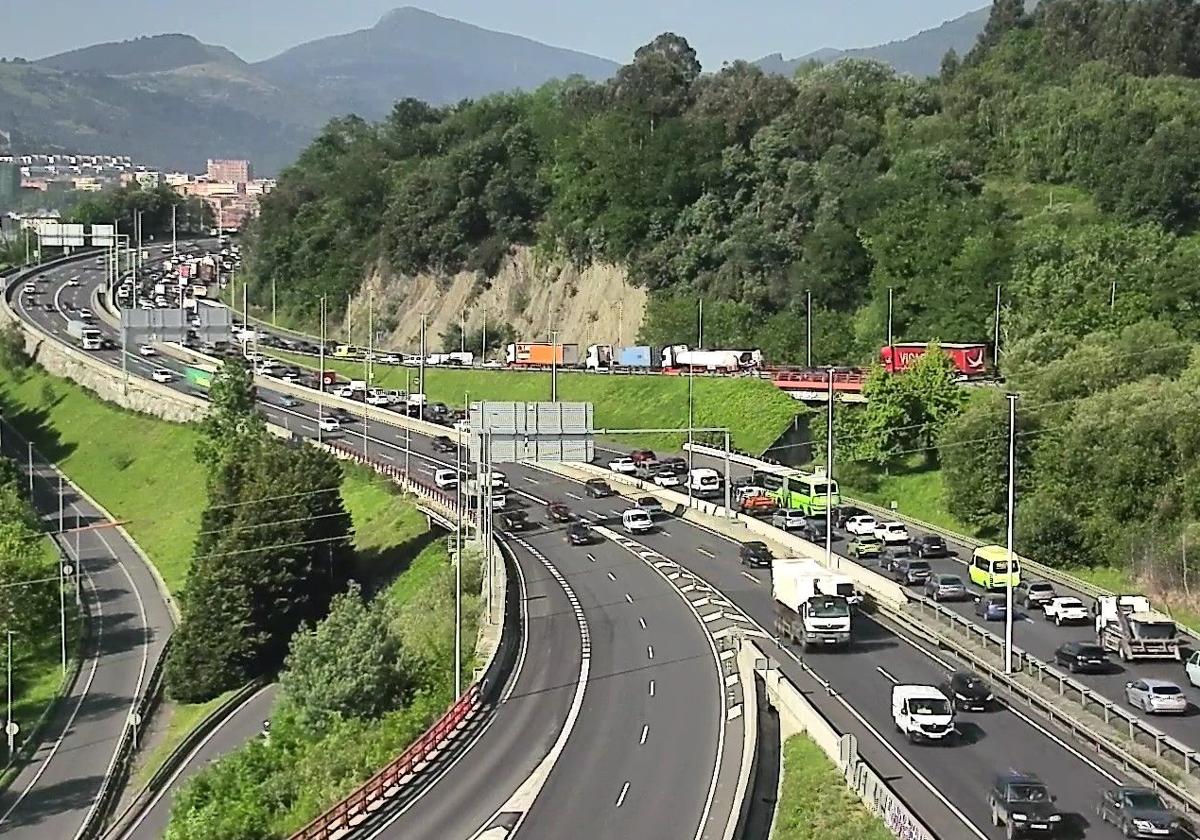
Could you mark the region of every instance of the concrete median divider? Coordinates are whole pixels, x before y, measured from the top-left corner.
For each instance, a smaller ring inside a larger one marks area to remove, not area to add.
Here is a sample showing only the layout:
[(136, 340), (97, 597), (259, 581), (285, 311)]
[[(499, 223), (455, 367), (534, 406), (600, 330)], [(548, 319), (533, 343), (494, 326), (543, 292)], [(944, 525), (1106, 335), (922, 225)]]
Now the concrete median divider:
[(880, 817), (895, 836), (907, 840), (937, 840), (936, 836), (920, 821), (880, 775), (858, 754), (856, 738), (852, 735), (840, 733), (805, 696), (803, 692), (784, 675), (757, 643), (747, 640), (738, 656), (753, 660), (753, 669), (764, 682), (768, 701), (779, 713), (781, 744), (794, 734), (803, 733), (813, 740), (840, 770), (848, 786), (866, 806)]

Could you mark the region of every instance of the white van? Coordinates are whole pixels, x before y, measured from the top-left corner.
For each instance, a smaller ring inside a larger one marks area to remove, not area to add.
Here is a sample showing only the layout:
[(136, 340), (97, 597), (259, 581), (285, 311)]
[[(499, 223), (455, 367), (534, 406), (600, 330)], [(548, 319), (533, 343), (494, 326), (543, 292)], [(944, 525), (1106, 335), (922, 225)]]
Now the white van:
[(328, 432), (338, 431), (341, 426), (340, 421), (336, 417), (325, 415), (319, 419), (318, 424), (321, 431)]
[(453, 469), (440, 469), (435, 472), (434, 477), (435, 484), (442, 489), (452, 489), (457, 487), (459, 479), (457, 471)]
[(622, 524), (627, 533), (633, 534), (647, 532), (653, 529), (653, 521), (650, 514), (646, 511), (637, 508), (625, 510), (622, 514)]
[(691, 490), (694, 495), (701, 496), (719, 494), (722, 486), (720, 474), (715, 470), (707, 468), (698, 468), (690, 471), (687, 480), (687, 488)]

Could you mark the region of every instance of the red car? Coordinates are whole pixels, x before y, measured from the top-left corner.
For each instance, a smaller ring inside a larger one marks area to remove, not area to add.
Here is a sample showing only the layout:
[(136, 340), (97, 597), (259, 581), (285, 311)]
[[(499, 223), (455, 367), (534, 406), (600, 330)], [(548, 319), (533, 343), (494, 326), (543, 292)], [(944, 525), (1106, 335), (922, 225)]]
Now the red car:
[(630, 457), (636, 465), (649, 461), (656, 461), (657, 459), (654, 452), (650, 450), (638, 450), (630, 453)]
[(754, 495), (743, 498), (738, 504), (742, 513), (752, 516), (761, 516), (773, 514), (777, 508), (777, 503), (775, 499), (769, 496), (763, 495)]

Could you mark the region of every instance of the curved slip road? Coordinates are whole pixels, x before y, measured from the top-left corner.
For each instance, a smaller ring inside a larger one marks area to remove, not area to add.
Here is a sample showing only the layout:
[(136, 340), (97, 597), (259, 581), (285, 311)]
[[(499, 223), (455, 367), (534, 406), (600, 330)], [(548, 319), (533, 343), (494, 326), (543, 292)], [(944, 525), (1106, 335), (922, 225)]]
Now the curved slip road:
[[(546, 827), (612, 809), (610, 836), (675, 836), (681, 825), (694, 825), (689, 836), (718, 837), (728, 816), (740, 758), (741, 723), (725, 724), (717, 661), (694, 614), (649, 567), (638, 563), (621, 573), (631, 580), (619, 583), (614, 569), (595, 579), (593, 569), (578, 569), (584, 580), (575, 588), (592, 636), (593, 668), (577, 723), (564, 744), (562, 759), (545, 778), (546, 792), (536, 800), (525, 818), (528, 836), (541, 836)], [(580, 635), (564, 632), (563, 592), (529, 552), (518, 544), (513, 548), (529, 584), (530, 648), (510, 694), (462, 760), (453, 761), (433, 775), (427, 784), (448, 779), (435, 797), (423, 795), (427, 785), (419, 785), (402, 802), (374, 820), (368, 836), (460, 836), (467, 828), (483, 826), (560, 735), (575, 681), (568, 677), (573, 657), (561, 647), (574, 639), (574, 662), (578, 663)], [(36, 307), (22, 314), (65, 342), (65, 323), (81, 307), (90, 307), (92, 290), (101, 279), (71, 265), (45, 272), (54, 311)], [(649, 627), (624, 596), (657, 587), (667, 596)], [(611, 737), (614, 718), (626, 719), (634, 682), (647, 694), (635, 709), (644, 721), (625, 739)], [(316, 436), (315, 421), (296, 411), (264, 409), (269, 419), (302, 435)], [(555, 567), (576, 559), (557, 534), (531, 535)], [(606, 806), (591, 794), (591, 773), (605, 769), (623, 777)], [(131, 837), (154, 836), (165, 818), (168, 797), (162, 798)], [(131, 353), (127, 361), (132, 375), (144, 375), (160, 364), (180, 372), (183, 366), (164, 358), (147, 360)], [(257, 733), (262, 715), (246, 713), (247, 725), (230, 726), (228, 747)], [(656, 686), (671, 702), (651, 702), (648, 673), (657, 673)], [(656, 741), (687, 744), (675, 750), (649, 749), (652, 729)], [(93, 355), (119, 366), (120, 351), (101, 351)], [(728, 730), (737, 733), (732, 748), (716, 756)], [(613, 548), (599, 546), (614, 561), (625, 561)], [(665, 775), (675, 781), (666, 791), (655, 781)], [(83, 274), (79, 287), (64, 285), (76, 274)], [(197, 766), (207, 753), (198, 753), (186, 767)], [(114, 335), (104, 323), (97, 324), (104, 334)], [(172, 386), (188, 390), (180, 380)]]
[[(79, 675), (68, 694), (58, 706), (38, 750), (0, 797), (0, 835), (13, 840), (73, 839), (90, 816), (102, 784), (111, 769), (130, 712), (143, 691), (174, 624), (149, 567), (117, 529), (103, 528), (79, 534), (79, 559), (84, 574), (80, 587), (89, 612), (88, 625), (89, 636)], [(35, 452), (35, 492), (37, 508), (56, 530), (58, 513), (58, 471), (40, 459)], [(64, 506), (69, 529), (77, 516), (82, 525), (105, 523), (106, 517), (67, 483)], [(68, 550), (74, 560), (74, 539), (69, 539)], [(11, 434), (5, 433), (5, 444), (15, 443)], [(16, 463), (23, 463), (26, 453), (21, 453)]]

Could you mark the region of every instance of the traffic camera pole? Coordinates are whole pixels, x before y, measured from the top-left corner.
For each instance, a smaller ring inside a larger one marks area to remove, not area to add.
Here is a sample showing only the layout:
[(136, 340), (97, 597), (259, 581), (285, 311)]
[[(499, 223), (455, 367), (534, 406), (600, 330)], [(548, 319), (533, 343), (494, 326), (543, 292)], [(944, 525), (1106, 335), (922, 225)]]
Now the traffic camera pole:
[(463, 543), (462, 535), (463, 527), (462, 496), (461, 488), (462, 454), (461, 435), (459, 435), (456, 445), (456, 525), (455, 540), (456, 544), (455, 581), (455, 617), (454, 640), (454, 683), (456, 700), (461, 697), (462, 657), (462, 577)]
[(826, 481), (826, 528), (825, 543), (826, 565), (832, 568), (834, 564), (832, 549), (832, 493), (831, 489), (833, 478), (832, 472), (833, 462), (834, 380), (834, 370), (831, 366), (828, 370), (827, 413)]
[(1005, 640), (1005, 674), (1012, 674), (1013, 601), (1014, 533), (1015, 465), (1015, 410), (1017, 394), (1009, 394), (1009, 451), (1007, 513), (1007, 554)]

